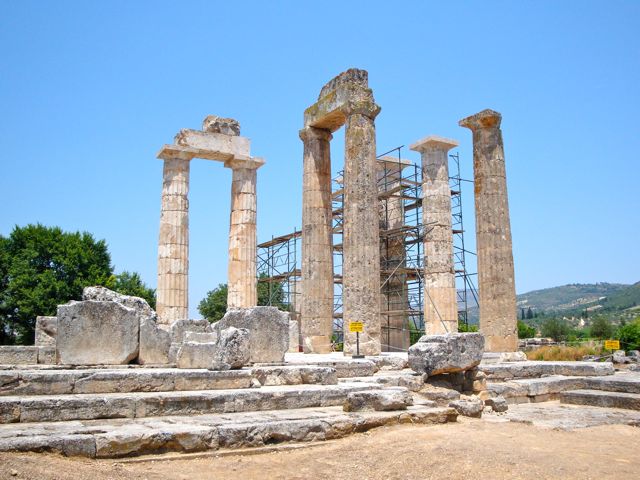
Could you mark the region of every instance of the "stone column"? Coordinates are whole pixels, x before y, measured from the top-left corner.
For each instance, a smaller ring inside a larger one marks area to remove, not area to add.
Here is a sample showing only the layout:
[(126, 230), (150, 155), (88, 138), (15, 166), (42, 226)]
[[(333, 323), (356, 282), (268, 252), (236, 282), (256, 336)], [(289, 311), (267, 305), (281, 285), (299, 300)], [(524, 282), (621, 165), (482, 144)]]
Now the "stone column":
[(301, 335), (305, 353), (329, 353), (331, 349), (331, 340), (333, 325), (333, 260), (331, 171), (330, 148), (331, 133), (327, 130), (311, 127), (306, 127), (300, 131), (300, 137), (304, 143), (303, 166), (302, 263)]
[(448, 151), (458, 145), (457, 141), (435, 136), (429, 136), (413, 144), (410, 149), (421, 153), (423, 182), (422, 187), (422, 211), (424, 234), (424, 310), (425, 332), (428, 335), (458, 332), (458, 316), (457, 295), (455, 281), (453, 236), (452, 229), (451, 194), (449, 183)]
[(401, 351), (407, 351), (410, 345), (410, 336), (407, 310), (409, 309), (408, 294), (406, 284), (407, 276), (404, 269), (406, 265), (405, 238), (406, 232), (401, 228), (405, 225), (404, 210), (403, 189), (401, 183), (403, 168), (411, 164), (407, 160), (391, 157), (381, 157), (378, 161), (378, 182), (380, 197), (380, 246), (382, 283), (381, 288), (381, 320), (382, 350), (394, 352)]
[(360, 334), (360, 353), (364, 355), (378, 355), (381, 351), (380, 293), (380, 252), (378, 195), (375, 127), (374, 120), (380, 109), (372, 100), (351, 101), (343, 108), (346, 119), (345, 136), (344, 196), (343, 265), (343, 309), (344, 331), (344, 354), (353, 354), (356, 349), (356, 333), (349, 333), (349, 322), (356, 321), (364, 323), (364, 332)]
[(189, 236), (188, 199), (190, 164), (190, 159), (178, 158), (164, 158), (163, 179), (158, 257), (157, 308), (159, 323), (167, 325), (176, 320), (188, 319), (188, 298)]
[(256, 218), (257, 214), (256, 186), (257, 182), (257, 168), (262, 165), (250, 160), (235, 159), (225, 162), (225, 166), (232, 169), (231, 205), (229, 239), (228, 268), (228, 285), (227, 308), (248, 308), (257, 306), (257, 272), (256, 268), (257, 246)]
[(497, 111), (485, 110), (460, 121), (458, 125), (471, 129), (473, 133), (473, 145), (476, 225), (480, 314), (480, 330), (486, 338), (485, 350), (489, 352), (508, 352), (517, 350), (517, 332), (516, 301), (513, 258), (502, 133), (500, 129), (501, 116)]

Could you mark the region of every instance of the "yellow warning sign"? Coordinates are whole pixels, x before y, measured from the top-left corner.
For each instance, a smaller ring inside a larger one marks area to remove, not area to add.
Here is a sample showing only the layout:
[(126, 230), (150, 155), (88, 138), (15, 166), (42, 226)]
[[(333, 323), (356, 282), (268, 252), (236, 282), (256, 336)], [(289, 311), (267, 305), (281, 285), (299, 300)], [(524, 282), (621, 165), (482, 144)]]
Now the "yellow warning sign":
[(349, 325), (349, 331), (353, 333), (362, 333), (363, 331), (363, 322), (350, 322)]
[(605, 340), (604, 344), (604, 348), (608, 350), (619, 350), (620, 348), (620, 344), (619, 340)]

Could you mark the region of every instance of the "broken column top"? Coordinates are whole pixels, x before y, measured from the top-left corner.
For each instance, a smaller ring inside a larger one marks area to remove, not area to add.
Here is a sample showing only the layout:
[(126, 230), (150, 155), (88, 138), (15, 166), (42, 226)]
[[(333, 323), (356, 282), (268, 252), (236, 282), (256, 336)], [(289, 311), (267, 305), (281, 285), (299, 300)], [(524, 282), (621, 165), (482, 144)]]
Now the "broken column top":
[(474, 130), (484, 128), (499, 128), (501, 123), (501, 115), (500, 113), (490, 109), (485, 109), (485, 110), (465, 118), (459, 121), (459, 126), (468, 128)]
[(237, 120), (230, 118), (225, 118), (214, 115), (208, 115), (203, 122), (202, 131), (210, 133), (218, 133), (231, 136), (240, 136), (240, 125)]
[(318, 99), (319, 100), (331, 92), (337, 89), (338, 87), (347, 83), (351, 83), (356, 84), (364, 88), (368, 88), (368, 72), (364, 70), (353, 68), (341, 73), (328, 82), (321, 90)]
[(377, 158), (378, 164), (378, 168), (381, 169), (387, 168), (388, 169), (402, 169), (412, 164), (410, 160), (396, 157), (392, 156), (382, 156)]
[(430, 135), (410, 145), (410, 150), (414, 151), (423, 152), (427, 150), (437, 149), (446, 151), (459, 145), (458, 141), (434, 135)]

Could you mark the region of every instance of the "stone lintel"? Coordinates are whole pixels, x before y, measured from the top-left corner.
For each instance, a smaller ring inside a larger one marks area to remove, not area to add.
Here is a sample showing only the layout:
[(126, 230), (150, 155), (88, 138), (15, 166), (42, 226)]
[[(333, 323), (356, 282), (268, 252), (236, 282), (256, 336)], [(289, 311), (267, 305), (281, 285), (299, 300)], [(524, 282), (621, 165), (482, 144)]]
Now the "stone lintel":
[(185, 147), (217, 152), (234, 156), (250, 156), (250, 142), (249, 138), (245, 137), (200, 131), (191, 129), (182, 129), (175, 137), (174, 144)]
[(235, 169), (243, 168), (250, 169), (258, 169), (266, 163), (264, 159), (260, 157), (247, 157), (237, 156), (239, 157), (234, 157), (224, 162), (224, 166), (228, 168)]
[(485, 110), (465, 118), (459, 121), (459, 126), (471, 129), (472, 131), (477, 129), (488, 128), (499, 128), (501, 124), (501, 115), (500, 113), (490, 109), (485, 109)]
[(431, 150), (440, 150), (447, 151), (459, 145), (459, 142), (455, 140), (442, 137), (435, 135), (430, 135), (410, 145), (410, 150), (420, 152)]
[(157, 155), (157, 158), (165, 160), (172, 159), (177, 159), (190, 160), (194, 158), (199, 158), (208, 160), (212, 160), (224, 162), (233, 158), (233, 155), (218, 151), (213, 151), (202, 149), (188, 147), (184, 147), (172, 144), (165, 144), (160, 150)]
[(304, 127), (310, 126), (327, 130), (331, 132), (338, 130), (346, 121), (347, 116), (352, 113), (361, 113), (374, 119), (381, 109), (374, 101), (372, 90), (357, 83), (345, 83), (343, 84), (338, 84), (334, 90), (330, 90), (313, 105), (306, 109), (304, 113)]

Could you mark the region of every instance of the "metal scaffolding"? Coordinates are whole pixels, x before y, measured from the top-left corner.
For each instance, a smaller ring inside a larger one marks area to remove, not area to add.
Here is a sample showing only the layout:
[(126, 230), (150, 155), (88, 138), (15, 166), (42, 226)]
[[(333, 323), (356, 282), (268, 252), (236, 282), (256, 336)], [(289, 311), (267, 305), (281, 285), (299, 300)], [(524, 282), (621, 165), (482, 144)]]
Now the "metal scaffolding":
[[(378, 156), (380, 168), (378, 175), (380, 226), (381, 290), (382, 303), (381, 308), (382, 342), (384, 351), (394, 351), (405, 350), (424, 333), (424, 290), (423, 286), (424, 256), (423, 240), (425, 227), (422, 222), (422, 172), (419, 166), (401, 159), (402, 146)], [(299, 320), (300, 308), (301, 263), (300, 252), (301, 231), (294, 229), (293, 233), (276, 237), (258, 245), (258, 279), (269, 284), (269, 304), (277, 302), (287, 305), (294, 318)], [(468, 310), (477, 304), (477, 293), (473, 280), (474, 273), (469, 273), (467, 254), (476, 255), (465, 249), (462, 210), (462, 182), (468, 181), (461, 178), (458, 154), (450, 155), (451, 171), (450, 181), (452, 200), (452, 222), (454, 241), (454, 258), (460, 322), (466, 325), (469, 317)], [(342, 343), (343, 333), (342, 310), (342, 247), (343, 201), (342, 175), (341, 171), (333, 181), (334, 319), (333, 323), (334, 343), (337, 347)]]

